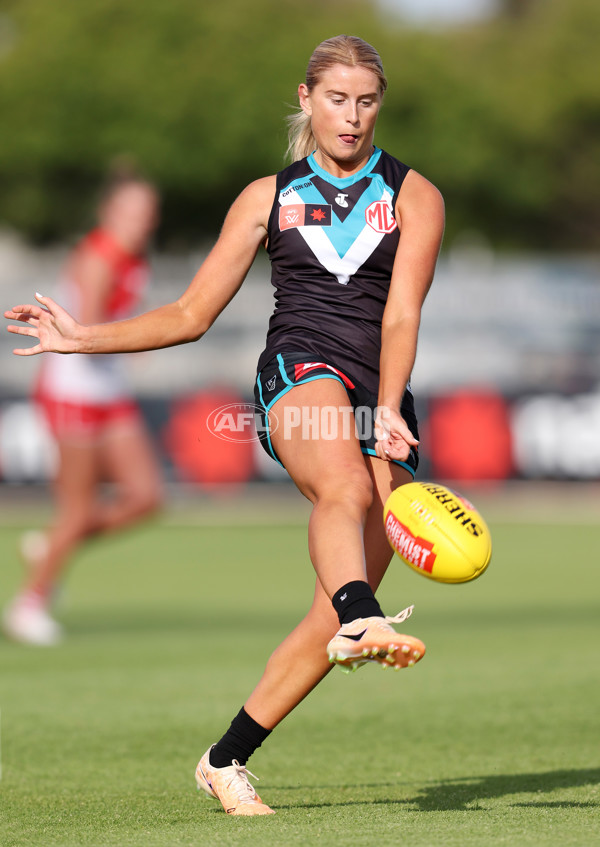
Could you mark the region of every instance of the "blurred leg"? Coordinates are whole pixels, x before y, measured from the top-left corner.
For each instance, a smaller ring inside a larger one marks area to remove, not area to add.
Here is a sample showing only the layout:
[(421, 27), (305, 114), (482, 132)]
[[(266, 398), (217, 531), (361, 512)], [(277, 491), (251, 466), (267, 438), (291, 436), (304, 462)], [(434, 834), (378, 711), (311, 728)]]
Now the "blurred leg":
[(55, 518), (47, 533), (46, 553), (35, 561), (28, 575), (24, 591), (35, 593), (47, 602), (58, 579), (66, 566), (69, 556), (87, 533), (94, 506), (99, 463), (98, 447), (95, 440), (77, 441), (58, 441), (59, 465), (57, 476), (54, 482), (54, 494), (56, 511)]
[(99, 447), (99, 456), (104, 479), (115, 486), (111, 496), (105, 501), (97, 501), (93, 514), (90, 518), (88, 532), (94, 534), (108, 532), (131, 524), (157, 511), (162, 503), (162, 484), (160, 470), (149, 434), (141, 421), (134, 419), (117, 423), (106, 429)]
[[(108, 532), (130, 524), (157, 509), (161, 501), (160, 475), (149, 438), (143, 426), (137, 421), (126, 421), (106, 428), (100, 436), (84, 440), (59, 442), (59, 470), (54, 485), (56, 516), (47, 533), (46, 553), (37, 559), (28, 576), (25, 591), (34, 593), (47, 600), (66, 567), (71, 556), (83, 541), (99, 533)], [(99, 484), (105, 478), (116, 486), (114, 495), (106, 503), (98, 499)]]

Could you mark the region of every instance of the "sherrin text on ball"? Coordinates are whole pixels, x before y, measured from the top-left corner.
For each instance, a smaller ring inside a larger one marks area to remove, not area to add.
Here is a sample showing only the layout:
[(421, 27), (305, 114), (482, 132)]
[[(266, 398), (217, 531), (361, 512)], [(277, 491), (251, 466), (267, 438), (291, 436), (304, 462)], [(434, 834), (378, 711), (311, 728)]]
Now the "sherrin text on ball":
[(433, 580), (448, 583), (459, 583), (469, 581), (481, 575), (491, 560), (492, 545), (490, 531), (483, 517), (467, 499), (443, 485), (429, 482), (412, 482), (395, 489), (386, 501), (384, 512), (384, 521), (387, 538), (397, 555), (414, 570)]

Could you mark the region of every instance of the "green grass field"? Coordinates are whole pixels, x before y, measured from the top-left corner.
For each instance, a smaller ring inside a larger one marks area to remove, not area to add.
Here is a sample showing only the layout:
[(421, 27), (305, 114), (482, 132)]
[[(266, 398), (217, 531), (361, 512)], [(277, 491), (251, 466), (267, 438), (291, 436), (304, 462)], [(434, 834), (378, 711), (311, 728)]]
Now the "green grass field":
[[(502, 521), (488, 514), (495, 542), (493, 562), (483, 578), (466, 586), (431, 584), (396, 560), (379, 595), (389, 614), (416, 603), (408, 631), (424, 639), (429, 653), (418, 666), (395, 675), (370, 666), (349, 677), (336, 670), (276, 731), (251, 761), (262, 797), (277, 810), (277, 816), (248, 819), (226, 817), (218, 804), (197, 793), (192, 775), (199, 756), (221, 734), (255, 682), (271, 649), (304, 612), (313, 587), (304, 525), (228, 526), (225, 519), (236, 510), (223, 506), (223, 526), (177, 526), (168, 520), (96, 544), (80, 556), (68, 584), (60, 615), (70, 634), (63, 647), (41, 651), (0, 641), (0, 687), (2, 759), (0, 841), (3, 847), (61, 845), (338, 845), (432, 847), (551, 845), (587, 847), (600, 841), (599, 526), (591, 522), (561, 524), (558, 512), (544, 522)], [(18, 582), (17, 527), (0, 527), (1, 599), (4, 603)]]

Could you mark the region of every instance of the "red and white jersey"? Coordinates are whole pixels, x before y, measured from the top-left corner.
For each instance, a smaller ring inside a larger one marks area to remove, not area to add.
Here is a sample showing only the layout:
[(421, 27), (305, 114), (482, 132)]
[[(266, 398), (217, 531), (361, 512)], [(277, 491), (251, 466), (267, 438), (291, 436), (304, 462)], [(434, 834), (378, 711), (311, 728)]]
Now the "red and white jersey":
[[(83, 251), (92, 251), (107, 262), (112, 272), (112, 286), (107, 300), (104, 321), (120, 320), (129, 317), (139, 304), (148, 282), (148, 264), (145, 258), (128, 253), (118, 244), (110, 233), (101, 229), (95, 229), (86, 236), (76, 248), (67, 266), (57, 299), (75, 318), (80, 318), (82, 290), (74, 278), (73, 270)], [(37, 393), (58, 399), (82, 403), (104, 404), (122, 400), (130, 395), (124, 372), (122, 357), (112, 354), (87, 355), (83, 354), (67, 355), (50, 353), (45, 355), (38, 381)]]

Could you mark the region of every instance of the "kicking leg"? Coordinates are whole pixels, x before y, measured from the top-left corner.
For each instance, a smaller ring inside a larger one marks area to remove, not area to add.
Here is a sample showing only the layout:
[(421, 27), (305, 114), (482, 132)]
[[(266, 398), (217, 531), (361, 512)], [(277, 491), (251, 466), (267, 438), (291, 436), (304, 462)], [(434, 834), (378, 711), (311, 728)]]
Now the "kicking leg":
[[(307, 615), (277, 648), (269, 659), (263, 676), (245, 704), (245, 709), (263, 728), (272, 729), (311, 692), (332, 667), (327, 655), (327, 645), (339, 628), (338, 618), (321, 584), (317, 581), (313, 603)], [(386, 536), (383, 523), (383, 505), (392, 490), (412, 479), (411, 475), (400, 466), (367, 456), (366, 462), (374, 487), (373, 503), (368, 513), (364, 533), (364, 542), (367, 571), (370, 587), (376, 592), (392, 557), (392, 551)]]
[[(269, 734), (316, 686), (332, 668), (326, 653), (328, 643), (339, 627), (338, 618), (321, 583), (317, 580), (313, 603), (307, 615), (276, 649), (269, 659), (263, 676), (228, 730), (218, 744), (206, 752), (198, 766), (197, 779), (199, 787), (212, 796), (222, 800), (225, 808), (229, 801), (211, 789), (219, 773), (227, 773), (227, 779), (247, 781), (245, 767), (247, 760)], [(364, 531), (364, 542), (367, 574), (373, 591), (377, 589), (393, 555), (383, 527), (383, 503), (393, 489), (411, 480), (410, 473), (395, 465), (368, 456), (366, 463), (374, 488), (373, 502), (368, 511)], [(266, 814), (269, 808), (259, 799), (245, 802), (245, 809), (256, 808), (260, 811), (234, 811), (233, 814)]]

